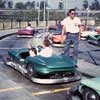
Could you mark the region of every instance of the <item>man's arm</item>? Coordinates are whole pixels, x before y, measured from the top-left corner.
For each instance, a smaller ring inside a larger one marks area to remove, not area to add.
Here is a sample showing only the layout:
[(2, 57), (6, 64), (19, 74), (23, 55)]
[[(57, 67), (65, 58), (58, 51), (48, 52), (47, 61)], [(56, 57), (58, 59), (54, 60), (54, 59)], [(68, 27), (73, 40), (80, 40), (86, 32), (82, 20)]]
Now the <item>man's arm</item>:
[(61, 42), (63, 45), (64, 41), (64, 38), (65, 28), (66, 27), (62, 26), (62, 30), (61, 37)]
[(81, 25), (78, 25), (79, 29), (79, 34), (78, 39), (80, 42), (81, 34)]

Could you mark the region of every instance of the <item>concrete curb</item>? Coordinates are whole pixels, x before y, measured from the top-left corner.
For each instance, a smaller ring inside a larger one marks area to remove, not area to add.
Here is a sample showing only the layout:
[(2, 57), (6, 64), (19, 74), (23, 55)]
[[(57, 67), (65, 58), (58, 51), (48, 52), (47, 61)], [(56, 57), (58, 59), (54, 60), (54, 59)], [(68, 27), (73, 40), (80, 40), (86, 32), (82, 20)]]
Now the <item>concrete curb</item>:
[(9, 33), (11, 34), (6, 34), (2, 36), (0, 36), (0, 40), (1, 40), (9, 36), (17, 34), (15, 33)]

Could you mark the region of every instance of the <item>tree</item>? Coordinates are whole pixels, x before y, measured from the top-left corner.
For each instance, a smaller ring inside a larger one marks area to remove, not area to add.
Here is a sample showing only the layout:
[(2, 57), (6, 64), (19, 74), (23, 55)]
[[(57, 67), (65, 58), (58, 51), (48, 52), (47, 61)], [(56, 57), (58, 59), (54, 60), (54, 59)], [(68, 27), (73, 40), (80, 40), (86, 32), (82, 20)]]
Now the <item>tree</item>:
[(90, 6), (88, 6), (88, 1), (86, 0), (84, 0), (83, 3), (83, 8), (86, 9)]
[(26, 9), (31, 9), (32, 7), (32, 3), (29, 1), (28, 1), (25, 3)]
[(100, 4), (98, 0), (94, 0), (90, 6), (90, 9), (93, 10), (99, 10), (100, 8)]
[(32, 8), (35, 8), (35, 3), (37, 2), (33, 1), (32, 2), (31, 6), (32, 4)]
[(26, 7), (24, 3), (23, 2), (19, 2), (15, 4), (15, 8), (20, 9), (26, 9)]
[(12, 1), (8, 1), (8, 8), (12, 8), (13, 6), (13, 2)]
[(0, 0), (0, 8), (5, 8), (5, 4), (6, 2), (2, 0)]
[(64, 8), (63, 1), (62, 0), (59, 2), (58, 9), (63, 9)]
[(48, 5), (47, 1), (43, 2), (45, 1), (41, 1), (40, 4), (40, 9), (44, 9), (44, 4), (45, 2), (45, 7), (49, 6)]

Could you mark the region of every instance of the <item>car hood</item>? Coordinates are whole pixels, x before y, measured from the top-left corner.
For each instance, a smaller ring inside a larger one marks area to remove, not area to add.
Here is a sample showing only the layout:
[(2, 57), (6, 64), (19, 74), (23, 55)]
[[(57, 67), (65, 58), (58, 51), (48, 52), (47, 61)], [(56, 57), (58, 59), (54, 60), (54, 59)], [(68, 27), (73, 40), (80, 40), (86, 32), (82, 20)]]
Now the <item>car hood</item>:
[(100, 77), (95, 77), (97, 78), (87, 79), (81, 80), (81, 84), (87, 86), (96, 90), (99, 90), (100, 92)]
[(64, 56), (53, 56), (53, 57), (46, 59), (46, 64), (47, 64), (49, 68), (60, 68), (63, 67), (61, 68), (66, 67), (73, 67), (75, 65), (72, 59), (68, 57)]
[(37, 56), (33, 58), (30, 58), (30, 59), (34, 64), (34, 62), (38, 64), (45, 65), (49, 68), (70, 68), (75, 67), (75, 63), (71, 58), (61, 55), (57, 56), (59, 55), (54, 55), (54, 56), (46, 58), (45, 57)]

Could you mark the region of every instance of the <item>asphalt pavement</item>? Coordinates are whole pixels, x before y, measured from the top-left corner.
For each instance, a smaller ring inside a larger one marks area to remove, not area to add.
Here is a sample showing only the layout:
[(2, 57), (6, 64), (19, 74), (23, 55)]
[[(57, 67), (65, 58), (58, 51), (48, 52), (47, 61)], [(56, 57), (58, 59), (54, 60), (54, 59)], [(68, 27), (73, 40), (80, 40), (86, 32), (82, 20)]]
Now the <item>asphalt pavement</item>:
[[(96, 77), (100, 76), (100, 66), (86, 61), (83, 59), (78, 59), (78, 66), (77, 70), (86, 75), (87, 75), (91, 77)], [(19, 29), (13, 29), (11, 30), (4, 30), (0, 31), (0, 39), (3, 37), (8, 36), (10, 34), (14, 33)]]

